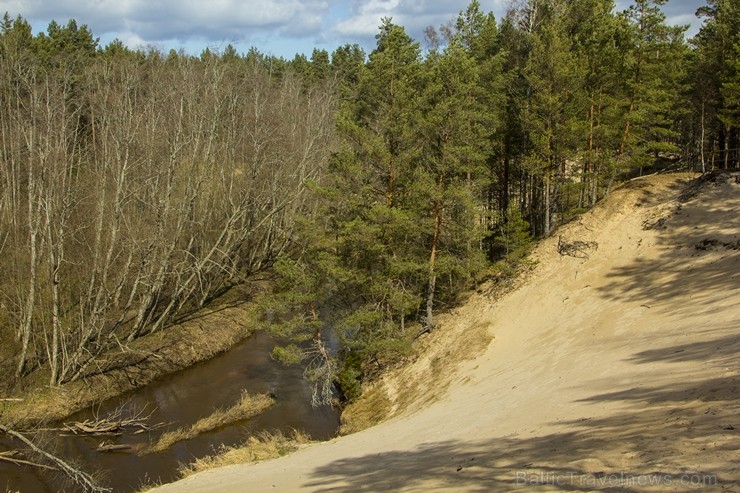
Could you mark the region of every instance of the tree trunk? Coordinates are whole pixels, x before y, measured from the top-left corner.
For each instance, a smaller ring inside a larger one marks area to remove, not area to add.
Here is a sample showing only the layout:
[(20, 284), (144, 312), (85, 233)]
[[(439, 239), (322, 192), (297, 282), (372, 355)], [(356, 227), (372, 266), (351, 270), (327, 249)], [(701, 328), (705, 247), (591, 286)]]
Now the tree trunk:
[(551, 213), (551, 201), (550, 178), (550, 174), (549, 170), (545, 173), (544, 186), (544, 199), (545, 203), (544, 226), (544, 235), (545, 237), (549, 236), (551, 229), (550, 219)]
[[(43, 181), (41, 177), (37, 177), (33, 171), (34, 164), (32, 159), (28, 164), (28, 181), (27, 185), (29, 242), (29, 269), (28, 288), (22, 324), (19, 333), (21, 344), (21, 350), (15, 376), (20, 377), (24, 372), (29, 350), (35, 308), (38, 259), (40, 255), (38, 251), (38, 239), (41, 209), (41, 199), (39, 195), (40, 181)], [(33, 150), (35, 146), (35, 133), (32, 128), (28, 149)]]
[[(589, 205), (593, 205), (591, 190), (594, 179), (593, 153), (594, 145), (594, 133), (595, 111), (595, 102), (592, 94), (589, 112), (589, 124), (588, 147), (586, 170), (586, 183), (585, 187), (586, 193), (589, 199)], [(582, 203), (581, 207), (583, 207)]]
[(441, 230), (441, 208), (437, 205), (434, 210), (434, 222), (435, 226), (429, 262), (429, 271), (428, 292), (426, 304), (426, 330), (433, 331), (433, 316), (434, 296), (436, 284), (436, 262), (438, 254), (438, 249)]
[(701, 126), (700, 140), (700, 151), (702, 170), (702, 174), (706, 173), (705, 147), (705, 103), (704, 98), (702, 98), (701, 113), (701, 120), (700, 128)]

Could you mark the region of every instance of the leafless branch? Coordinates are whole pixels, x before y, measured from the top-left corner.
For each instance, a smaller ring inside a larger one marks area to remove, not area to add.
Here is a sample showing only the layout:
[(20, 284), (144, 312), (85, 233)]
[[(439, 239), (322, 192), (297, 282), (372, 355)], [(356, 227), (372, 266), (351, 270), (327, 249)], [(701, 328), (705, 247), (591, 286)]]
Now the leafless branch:
[(32, 441), (22, 434), (0, 424), (0, 431), (19, 440), (40, 456), (50, 461), (54, 468), (62, 472), (86, 492), (95, 493), (101, 493), (113, 491), (109, 488), (103, 487), (97, 484), (93, 478), (87, 473), (72, 466), (60, 458), (39, 447)]

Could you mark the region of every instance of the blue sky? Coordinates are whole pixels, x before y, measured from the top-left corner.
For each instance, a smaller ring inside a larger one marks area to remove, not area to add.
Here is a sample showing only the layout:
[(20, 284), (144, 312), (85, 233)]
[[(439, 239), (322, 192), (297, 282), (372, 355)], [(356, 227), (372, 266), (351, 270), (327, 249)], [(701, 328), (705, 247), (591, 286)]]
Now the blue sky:
[[(374, 37), (382, 17), (392, 17), (396, 23), (404, 26), (412, 37), (422, 41), (424, 28), (431, 25), (436, 27), (449, 21), (468, 5), (469, 0), (350, 0), (346, 1), (328, 0), (1, 0), (0, 12), (7, 11), (14, 17), (19, 14), (31, 23), (36, 32), (45, 30), (52, 18), (63, 25), (72, 17), (80, 24), (86, 24), (104, 45), (117, 37), (133, 48), (152, 46), (160, 50), (179, 49), (198, 55), (206, 46), (219, 51), (231, 42), (241, 53), (254, 46), (264, 53), (291, 58), (296, 53), (310, 54), (314, 47), (324, 48), (331, 52), (337, 47), (349, 43), (358, 43), (369, 51), (374, 45)], [(697, 8), (706, 2), (702, 0), (671, 0), (664, 9), (670, 24), (693, 24), (688, 35), (693, 35), (701, 25), (694, 15)], [(503, 16), (511, 0), (481, 0), (483, 11), (493, 11), (498, 20)], [(629, 5), (629, 1), (619, 0), (616, 7), (621, 10)]]

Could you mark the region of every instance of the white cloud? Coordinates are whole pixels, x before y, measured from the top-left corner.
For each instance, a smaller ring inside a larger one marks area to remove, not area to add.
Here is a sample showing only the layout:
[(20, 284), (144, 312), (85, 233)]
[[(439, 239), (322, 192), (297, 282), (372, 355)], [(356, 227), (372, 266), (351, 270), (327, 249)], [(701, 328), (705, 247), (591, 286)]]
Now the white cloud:
[(668, 16), (666, 19), (666, 23), (670, 25), (690, 25), (697, 20), (696, 16), (692, 14), (682, 14), (680, 15)]
[[(108, 42), (116, 36), (132, 47), (149, 45), (200, 50), (204, 47), (232, 43), (243, 48), (253, 45), (269, 53), (272, 45), (278, 47), (280, 54), (288, 56), (291, 44), (296, 47), (293, 52), (310, 52), (314, 44), (330, 49), (345, 43), (358, 43), (371, 50), (375, 43), (374, 38), (383, 17), (392, 17), (394, 22), (405, 27), (409, 35), (422, 41), (424, 29), (429, 25), (436, 27), (456, 18), (458, 13), (466, 8), (470, 0), (186, 0), (4, 0), (0, 10), (6, 10), (13, 16), (20, 14), (30, 22), (36, 31), (44, 30), (52, 18), (63, 24), (73, 17), (80, 24), (87, 24), (95, 35)], [(665, 9), (670, 22), (683, 23), (691, 20), (695, 10), (705, 0), (671, 0)], [(483, 12), (493, 11), (500, 20), (511, 0), (480, 0)], [(618, 8), (623, 9), (631, 1), (618, 0)]]
[(342, 36), (359, 37), (371, 37), (376, 34), (382, 18), (389, 17), (393, 17), (395, 21), (398, 21), (400, 0), (371, 0), (364, 2), (356, 2), (352, 7), (350, 17), (340, 21), (335, 25), (334, 30)]
[[(448, 22), (456, 17), (458, 13), (467, 7), (469, 0), (455, 0), (442, 2), (433, 0), (366, 0), (353, 2), (349, 17), (335, 24), (334, 31), (341, 36), (345, 37), (372, 38), (377, 32), (382, 19), (386, 17), (391, 17), (394, 23), (404, 26), (410, 36), (418, 40), (423, 39), (423, 31), (429, 25), (437, 27)], [(502, 0), (481, 2), (481, 8), (485, 12), (495, 7), (500, 10), (497, 4)]]
[(125, 45), (133, 49), (145, 48), (148, 43), (136, 33), (131, 31), (126, 31), (117, 33), (117, 38), (121, 40)]
[(377, 32), (380, 24), (380, 19), (385, 16), (372, 13), (367, 14), (357, 14), (345, 20), (339, 22), (334, 26), (334, 31), (343, 37), (358, 37), (362, 38), (374, 36)]
[(4, 8), (14, 15), (20, 14), (34, 25), (36, 30), (43, 30), (52, 18), (62, 23), (73, 17), (80, 24), (87, 24), (97, 36), (112, 32), (134, 34), (140, 39), (149, 42), (177, 39), (184, 41), (196, 37), (217, 42), (224, 39), (249, 39), (267, 32), (290, 36), (302, 36), (319, 31), (330, 4), (328, 0), (165, 0), (54, 0), (50, 1), (30, 0), (9, 0)]

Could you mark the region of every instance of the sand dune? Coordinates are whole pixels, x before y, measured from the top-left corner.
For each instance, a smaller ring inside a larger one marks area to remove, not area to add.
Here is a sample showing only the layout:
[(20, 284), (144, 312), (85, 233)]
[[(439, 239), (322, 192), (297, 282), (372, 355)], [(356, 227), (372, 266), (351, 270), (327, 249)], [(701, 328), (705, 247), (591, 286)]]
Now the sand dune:
[[(494, 338), (486, 350), (475, 359), (454, 366), (448, 361), (450, 385), (431, 404), (406, 412), (372, 429), (309, 447), (282, 459), (204, 472), (155, 491), (202, 492), (248, 491), (594, 491), (740, 491), (740, 217), (740, 187), (734, 176), (705, 183), (692, 198), (688, 193), (679, 201), (689, 176), (652, 176), (630, 182), (581, 219), (560, 229), (533, 253), (539, 263), (523, 285), (494, 303), (484, 289), (447, 317), (444, 326), (434, 334), (439, 346), (451, 345), (471, 327), (484, 326)], [(585, 241), (577, 257), (558, 253), (559, 242)], [(392, 387), (405, 375), (389, 376), (383, 384)], [(424, 371), (417, 368), (415, 377), (423, 379)]]

